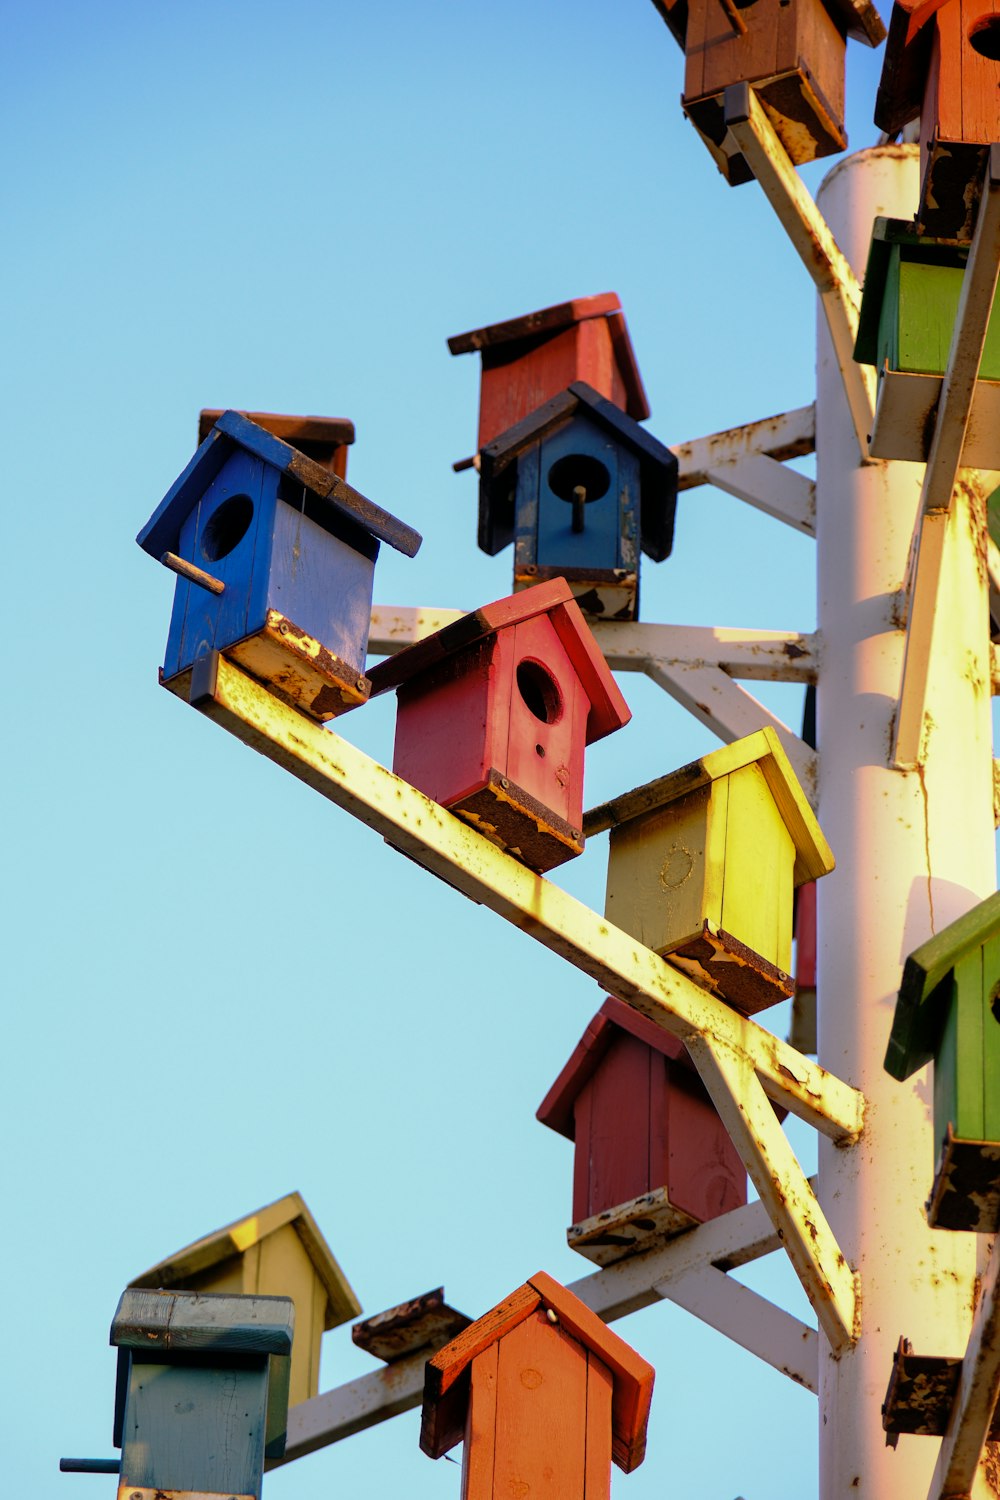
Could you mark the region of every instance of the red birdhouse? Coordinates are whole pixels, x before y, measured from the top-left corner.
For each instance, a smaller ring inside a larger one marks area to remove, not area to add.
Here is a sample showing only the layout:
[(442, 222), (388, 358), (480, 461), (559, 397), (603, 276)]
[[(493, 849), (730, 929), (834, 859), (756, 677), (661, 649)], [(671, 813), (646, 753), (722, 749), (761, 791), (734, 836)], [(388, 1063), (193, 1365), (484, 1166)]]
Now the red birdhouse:
[(539, 1121), (575, 1142), (572, 1225), (567, 1234), (570, 1246), (600, 1264), (607, 1264), (747, 1203), (747, 1172), (682, 1043), (620, 999), (609, 998), (593, 1020), (537, 1112)]
[(653, 0), (656, 7), (687, 56), (682, 105), (731, 186), (750, 180), (753, 174), (742, 155), (727, 144), (723, 97), (726, 87), (746, 82), (754, 88), (792, 162), (799, 164), (843, 151), (847, 143), (844, 122), (845, 55), (848, 36), (875, 47), (886, 36), (884, 27), (871, 0)]
[(480, 449), (576, 381), (584, 381), (638, 422), (651, 414), (618, 296), (611, 292), (560, 304), (515, 319), (454, 336), (447, 341), (452, 355), (480, 351), (482, 364), (478, 445)]
[(1000, 139), (1000, 0), (895, 0), (875, 110), (875, 124), (892, 136), (912, 120), (920, 117), (922, 184), (917, 221), (918, 233), (934, 237), (971, 241), (980, 189), (985, 174), (988, 146)]
[(549, 1500), (603, 1500), (610, 1495), (610, 1463), (630, 1472), (643, 1461), (654, 1368), (608, 1328), (594, 1312), (546, 1273), (538, 1273), (431, 1358), (426, 1365), (420, 1446), (431, 1457), (438, 1458), (463, 1439), (462, 1500), (505, 1500), (520, 1496)]
[(626, 725), (631, 714), (564, 579), (543, 583), (474, 611), (378, 665), (370, 673), (373, 694), (399, 689), (393, 771), (534, 869), (542, 872), (582, 852), (584, 747)]

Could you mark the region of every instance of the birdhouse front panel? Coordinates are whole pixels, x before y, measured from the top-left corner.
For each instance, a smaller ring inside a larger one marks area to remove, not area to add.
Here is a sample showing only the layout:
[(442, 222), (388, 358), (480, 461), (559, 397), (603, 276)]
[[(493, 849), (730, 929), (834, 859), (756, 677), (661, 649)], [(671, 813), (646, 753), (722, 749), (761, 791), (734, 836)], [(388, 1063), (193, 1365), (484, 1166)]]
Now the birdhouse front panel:
[(548, 619), (541, 615), (496, 635), (399, 689), (393, 769), (397, 774), (537, 868), (548, 868), (583, 850), (581, 835), (584, 756), (589, 701), (566, 651)]
[(540, 1500), (599, 1500), (610, 1495), (613, 1375), (600, 1358), (553, 1322), (540, 1307), (498, 1343), (492, 1344), (472, 1361), (470, 1394), (465, 1436), (462, 1500), (508, 1500), (512, 1497), (536, 1497)]

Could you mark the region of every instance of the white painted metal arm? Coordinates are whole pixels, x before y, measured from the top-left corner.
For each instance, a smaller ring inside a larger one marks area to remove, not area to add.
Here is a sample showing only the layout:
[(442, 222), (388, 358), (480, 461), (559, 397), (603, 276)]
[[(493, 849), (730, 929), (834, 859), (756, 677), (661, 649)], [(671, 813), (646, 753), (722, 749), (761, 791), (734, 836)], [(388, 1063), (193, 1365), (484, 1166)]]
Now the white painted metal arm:
[(826, 317), (861, 455), (866, 458), (874, 408), (875, 377), (872, 368), (855, 363), (853, 356), (861, 298), (858, 280), (812, 197), (796, 171), (753, 90), (744, 83), (726, 89), (724, 106), (727, 129), (750, 167), (815, 284)]
[(290, 1407), (288, 1415), (286, 1448), (284, 1457), (267, 1462), (267, 1469), (276, 1468), (421, 1405), (427, 1351), (422, 1351)]
[(984, 1278), (948, 1427), (944, 1437), (929, 1491), (929, 1500), (953, 1500), (971, 1495), (1000, 1389), (1000, 1257), (997, 1252), (999, 1241), (995, 1244)]
[(756, 455), (714, 466), (707, 471), (707, 477), (711, 484), (807, 535), (815, 536), (815, 481), (766, 455)]
[(731, 742), (768, 725), (775, 729), (811, 803), (816, 804), (818, 755), (756, 698), (732, 679), (719, 666), (694, 667), (683, 664), (651, 660), (646, 665), (647, 675), (723, 741)]
[(845, 1352), (856, 1340), (856, 1279), (842, 1254), (815, 1195), (747, 1058), (704, 1037), (688, 1042), (688, 1050), (772, 1220), (833, 1351)]
[(312, 723), (222, 657), (216, 657), (214, 681), (207, 670), (191, 688), (200, 711), (371, 828), (463, 894), (494, 911), (685, 1042), (705, 1036), (747, 1057), (750, 1067), (764, 1082), (768, 1095), (836, 1141), (856, 1140), (862, 1127), (863, 1096), (751, 1020), (739, 1014), (550, 881), (534, 873), (429, 798), (329, 730)]
[(812, 453), (815, 447), (815, 406), (810, 405), (672, 446), (679, 465), (678, 489), (682, 490), (710, 483), (709, 472), (721, 466), (762, 454), (779, 461)]

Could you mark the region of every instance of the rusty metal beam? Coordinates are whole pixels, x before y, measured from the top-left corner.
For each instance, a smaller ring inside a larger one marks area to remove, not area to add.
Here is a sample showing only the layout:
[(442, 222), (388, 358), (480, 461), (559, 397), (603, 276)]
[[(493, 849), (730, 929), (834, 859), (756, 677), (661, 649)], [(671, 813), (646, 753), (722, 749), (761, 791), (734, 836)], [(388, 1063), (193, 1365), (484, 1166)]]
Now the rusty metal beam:
[(768, 1212), (834, 1353), (844, 1353), (857, 1339), (857, 1296), (855, 1275), (847, 1264), (814, 1193), (747, 1058), (704, 1037), (688, 1042), (689, 1052)]
[(861, 298), (858, 280), (774, 130), (752, 88), (744, 83), (727, 87), (724, 98), (725, 121), (728, 130), (751, 169), (815, 285), (826, 318), (862, 460), (866, 459), (874, 409), (875, 375), (872, 368), (855, 363), (853, 356)]
[(793, 410), (672, 446), (679, 465), (678, 489), (683, 490), (711, 483), (709, 471), (759, 454), (780, 461), (812, 453), (815, 448), (815, 407), (811, 404)]
[(751, 1020), (739, 1014), (550, 881), (535, 874), (457, 818), (347, 742), (281, 702), (221, 656), (199, 662), (192, 680), (191, 700), (201, 712), (383, 836), (385, 840), (468, 897), (488, 907), (685, 1042), (706, 1037), (746, 1057), (770, 1097), (837, 1142), (855, 1142), (862, 1129), (863, 1096)]
[(928, 1500), (957, 1500), (972, 1495), (980, 1460), (989, 1432), (1000, 1389), (1000, 1258), (997, 1240), (984, 1276), (949, 1424), (944, 1437), (928, 1495)]
[(753, 455), (713, 466), (706, 473), (711, 484), (809, 536), (815, 536), (815, 481), (767, 455)]

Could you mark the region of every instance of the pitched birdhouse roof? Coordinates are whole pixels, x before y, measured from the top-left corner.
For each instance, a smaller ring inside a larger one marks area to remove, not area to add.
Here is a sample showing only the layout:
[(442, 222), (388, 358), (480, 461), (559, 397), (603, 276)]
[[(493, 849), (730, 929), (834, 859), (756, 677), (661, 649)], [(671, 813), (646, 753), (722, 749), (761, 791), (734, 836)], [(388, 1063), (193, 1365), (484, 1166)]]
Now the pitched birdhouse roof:
[(655, 561), (661, 561), (670, 554), (673, 538), (678, 462), (674, 454), (622, 410), (583, 381), (577, 381), (484, 447), (480, 456), (481, 511), (479, 545), (489, 552), (499, 550), (484, 541), (484, 524), (491, 535), (493, 529), (482, 508), (491, 506), (491, 491), (510, 464), (526, 451), (579, 414), (637, 456), (640, 464), (641, 504), (640, 532), (643, 551)]
[(286, 1226), (291, 1226), (299, 1238), (317, 1277), (327, 1292), (327, 1303), (324, 1328), (329, 1330), (358, 1315), (362, 1307), (300, 1194), (293, 1192), (271, 1204), (190, 1244), (134, 1279), (129, 1286), (136, 1288), (167, 1288), (181, 1284), (230, 1259), (241, 1256), (257, 1244)]
[(944, 982), (964, 957), (1000, 934), (1000, 896), (1000, 892), (992, 895), (923, 944), (907, 957), (899, 990), (884, 1067), (890, 1075), (902, 1081), (934, 1058), (951, 999), (950, 989)]
[(624, 1031), (670, 1059), (692, 1067), (686, 1048), (678, 1039), (620, 999), (609, 997), (588, 1026), (583, 1036), (537, 1111), (536, 1118), (543, 1124), (571, 1140), (575, 1139), (574, 1105), (578, 1096), (601, 1064), (617, 1034)]
[(140, 546), (158, 560), (164, 553), (177, 550), (182, 525), (232, 453), (239, 448), (255, 456), (301, 484), (313, 497), (315, 519), (322, 525), (325, 515), (334, 525), (338, 519), (352, 521), (379, 541), (384, 541), (406, 555), (414, 556), (423, 540), (417, 532), (363, 496), (343, 480), (306, 455), (235, 411), (224, 412), (136, 538)]
[[(347, 418), (333, 418), (249, 411), (239, 413), (281, 440), (288, 443), (315, 461), (325, 466), (330, 462), (337, 450), (352, 445), (356, 438), (355, 424)], [(224, 415), (224, 409), (204, 409), (199, 413), (198, 430), (198, 444), (202, 443), (218, 420)]]
[(625, 411), (636, 420), (643, 420), (651, 414), (619, 298), (614, 292), (594, 296), (576, 299), (539, 310), (524, 316), (466, 332), (448, 339), (449, 350), (454, 355), (487, 350), (496, 351), (509, 358), (515, 358), (522, 351), (516, 347), (536, 345), (578, 323), (598, 317), (606, 318), (618, 367), (626, 389)]
[(477, 609), (381, 663), (369, 672), (373, 696), (395, 688), (467, 651), (495, 634), (543, 614), (547, 615), (592, 704), (587, 720), (586, 741), (588, 745), (624, 726), (632, 715), (565, 580), (556, 578)]
[(638, 818), (748, 766), (758, 765), (781, 817), (791, 837), (796, 851), (793, 879), (796, 886), (826, 874), (834, 868), (834, 857), (774, 729), (766, 727), (683, 767), (585, 813), (584, 832), (587, 837)]
[(509, 1334), (539, 1309), (550, 1312), (563, 1331), (602, 1361), (610, 1370), (613, 1382), (612, 1401), (612, 1459), (626, 1473), (638, 1467), (645, 1455), (646, 1432), (654, 1378), (654, 1368), (602, 1322), (598, 1315), (546, 1273), (540, 1271), (431, 1358), (426, 1365), (420, 1444), (422, 1450), (433, 1458), (440, 1457), (463, 1438), (469, 1395), (468, 1369), (475, 1357)]
[(874, 124), (892, 136), (920, 114), (931, 62), (932, 43), (936, 27), (928, 23), (947, 0), (895, 0), (891, 14), (883, 65), (875, 103)]
[[(842, 32), (851, 38), (872, 47), (877, 46), (886, 36), (885, 28), (872, 0), (822, 0), (826, 8)], [(691, 6), (688, 0), (653, 0), (654, 5), (680, 46), (686, 48), (689, 14)]]

